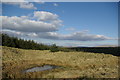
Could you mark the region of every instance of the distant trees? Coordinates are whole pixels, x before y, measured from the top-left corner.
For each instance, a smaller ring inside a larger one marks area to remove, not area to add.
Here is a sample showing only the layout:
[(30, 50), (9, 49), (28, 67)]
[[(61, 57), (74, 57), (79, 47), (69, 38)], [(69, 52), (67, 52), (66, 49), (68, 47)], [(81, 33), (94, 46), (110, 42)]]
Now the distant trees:
[(50, 49), (51, 52), (58, 52), (59, 50), (57, 46), (55, 45), (57, 44), (53, 44)]
[(7, 35), (6, 34), (2, 34), (2, 45), (5, 46), (3, 45), (11, 47), (15, 47), (14, 39), (13, 39)]
[(16, 37), (11, 37), (6, 34), (0, 34), (0, 37), (2, 37), (2, 43), (0, 45), (5, 46), (19, 48), (23, 49), (27, 49), (40, 50), (50, 50), (52, 52), (62, 51), (66, 52), (73, 51), (69, 49), (64, 47), (59, 47), (55, 45), (57, 44), (50, 45), (52, 46), (45, 45), (41, 43), (37, 43), (32, 40), (28, 40), (20, 39)]
[(37, 43), (32, 40), (26, 40), (20, 39), (16, 37), (11, 37), (6, 34), (1, 34), (2, 38), (2, 45), (5, 46), (18, 48), (27, 49), (41, 50), (48, 50), (50, 47), (46, 45), (40, 44)]

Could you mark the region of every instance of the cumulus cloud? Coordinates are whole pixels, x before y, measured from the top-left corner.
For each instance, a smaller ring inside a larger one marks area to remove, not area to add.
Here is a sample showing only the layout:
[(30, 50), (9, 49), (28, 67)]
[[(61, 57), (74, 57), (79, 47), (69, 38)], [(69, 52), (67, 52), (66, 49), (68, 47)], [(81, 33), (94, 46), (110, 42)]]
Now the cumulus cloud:
[(14, 5), (18, 5), (20, 8), (29, 9), (37, 9), (34, 5), (33, 3), (27, 2), (3, 2), (6, 4)]
[[(62, 25), (60, 20), (57, 18), (55, 19), (57, 20), (52, 20), (52, 18), (53, 17), (55, 17), (51, 15), (52, 17), (48, 18), (46, 18), (43, 20), (48, 19), (52, 21), (48, 23), (49, 22), (42, 21), (32, 20), (27, 17), (28, 16), (23, 16), (19, 17), (15, 16), (10, 17), (6, 16), (0, 16), (0, 17), (2, 20), (2, 27), (3, 29), (7, 29), (19, 31), (24, 32), (48, 32), (57, 31), (60, 26)], [(49, 13), (48, 15), (50, 16)], [(51, 12), (50, 14), (52, 14)], [(47, 14), (46, 15), (47, 17)]]
[(60, 30), (59, 29), (59, 27), (62, 26), (62, 22), (59, 18), (59, 16), (50, 12), (40, 11), (35, 11), (32, 19), (27, 16), (19, 16), (21, 17), (15, 16), (10, 16), (12, 17), (6, 16), (0, 16), (0, 22), (2, 22), (2, 26), (1, 26), (5, 33), (13, 35), (11, 34), (13, 34), (17, 36), (19, 35), (22, 36), (26, 35), (27, 36), (42, 38), (46, 39), (59, 40), (68, 40), (85, 41), (95, 41), (108, 40), (112, 39), (112, 38), (104, 36), (105, 35), (100, 35), (88, 34), (88, 31), (74, 32), (75, 33), (64, 35), (66, 34), (60, 34), (54, 31)]
[(37, 9), (34, 5), (33, 3), (27, 3), (25, 2), (20, 4), (20, 8), (31, 9)]
[[(8, 30), (2, 32), (12, 35), (17, 36), (25, 36), (34, 37), (46, 39), (57, 40), (69, 40), (84, 41), (98, 41), (107, 40), (111, 40), (112, 38), (104, 36), (105, 35), (97, 35), (89, 34), (85, 31), (77, 32), (75, 32), (71, 34), (63, 35), (65, 34), (60, 34), (56, 32), (44, 32), (39, 30), (39, 29), (37, 26), (36, 28), (34, 27), (35, 28), (30, 27), (30, 26), (26, 28), (24, 27), (20, 28), (21, 26), (16, 27), (16, 31), (14, 27), (12, 30), (9, 26), (13, 26), (11, 24), (7, 24), (9, 25), (7, 28)], [(6, 29), (4, 27), (3, 25), (3, 29)], [(23, 25), (22, 23), (21, 25)], [(38, 29), (39, 31), (37, 31)]]
[(50, 13), (52, 12), (40, 11), (35, 11), (34, 14), (34, 18), (38, 20), (39, 21), (44, 21), (49, 22), (55, 25), (56, 26), (62, 26), (62, 23), (61, 25), (62, 21), (63, 20), (60, 20), (58, 15), (56, 14)]
[(34, 17), (38, 19), (38, 20), (47, 21), (51, 21), (58, 20), (58, 15), (48, 12), (44, 11), (35, 11), (34, 13)]

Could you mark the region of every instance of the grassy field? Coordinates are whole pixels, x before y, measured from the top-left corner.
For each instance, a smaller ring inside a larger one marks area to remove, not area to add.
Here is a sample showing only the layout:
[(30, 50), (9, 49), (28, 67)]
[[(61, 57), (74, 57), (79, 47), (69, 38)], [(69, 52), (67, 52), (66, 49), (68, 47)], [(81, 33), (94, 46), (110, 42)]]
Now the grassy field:
[[(118, 57), (109, 54), (97, 53), (77, 52), (53, 52), (55, 53), (48, 51), (50, 50), (27, 50), (14, 48), (6, 47), (3, 46), (2, 49), (2, 63), (3, 72), (2, 77), (5, 78), (84, 78), (82, 77), (89, 78), (118, 78)], [(27, 69), (30, 68), (38, 66), (45, 65), (46, 64), (54, 65), (61, 66), (62, 66), (62, 68), (58, 68), (51, 70), (44, 71), (38, 72), (34, 72), (22, 73), (22, 71)]]

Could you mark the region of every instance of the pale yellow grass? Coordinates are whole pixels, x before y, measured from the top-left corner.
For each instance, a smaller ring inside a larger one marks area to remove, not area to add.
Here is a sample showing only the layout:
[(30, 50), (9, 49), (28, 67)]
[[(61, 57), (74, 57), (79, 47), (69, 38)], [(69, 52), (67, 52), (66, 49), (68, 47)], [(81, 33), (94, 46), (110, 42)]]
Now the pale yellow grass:
[[(98, 53), (77, 52), (53, 52), (55, 53), (48, 51), (50, 50), (27, 50), (12, 48), (7, 47), (3, 47), (3, 62), (4, 66), (3, 67), (5, 68), (3, 72), (5, 73), (11, 70), (15, 70), (18, 71), (18, 74), (17, 71), (15, 75), (13, 72), (14, 78), (22, 77), (41, 78), (76, 78), (80, 77), (97, 78), (117, 78), (118, 76), (118, 58), (119, 57), (108, 54)], [(20, 70), (22, 70), (35, 66), (39, 66), (44, 64), (49, 64), (56, 65), (64, 67), (65, 68), (40, 72), (28, 73), (25, 75), (24, 76), (21, 72), (20, 74)], [(13, 65), (11, 66), (7, 66), (7, 64)], [(18, 68), (19, 66), (19, 70), (16, 70)], [(10, 74), (9, 72), (8, 74)], [(12, 75), (12, 72), (11, 73)], [(19, 76), (20, 75), (22, 76)]]

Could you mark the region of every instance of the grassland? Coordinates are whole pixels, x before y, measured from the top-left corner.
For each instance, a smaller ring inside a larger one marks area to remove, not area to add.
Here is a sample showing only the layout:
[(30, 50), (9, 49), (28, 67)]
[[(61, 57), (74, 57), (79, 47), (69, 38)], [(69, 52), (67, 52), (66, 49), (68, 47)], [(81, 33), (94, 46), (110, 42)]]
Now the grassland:
[[(118, 78), (118, 58), (119, 57), (108, 54), (98, 53), (78, 52), (60, 52), (62, 51), (56, 52), (51, 52), (48, 50), (28, 50), (13, 48), (3, 46), (2, 49), (2, 64), (3, 72), (2, 77), (5, 78), (81, 78), (85, 77), (90, 78)], [(27, 69), (30, 68), (43, 65), (45, 64), (48, 64), (53, 65), (62, 66), (62, 68), (55, 69), (46, 71), (36, 72), (22, 73), (22, 71)]]

